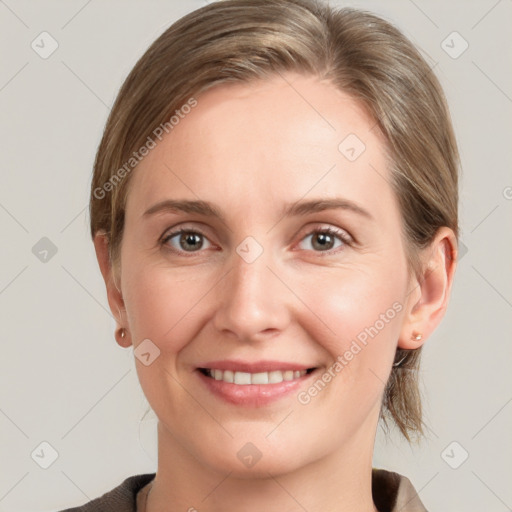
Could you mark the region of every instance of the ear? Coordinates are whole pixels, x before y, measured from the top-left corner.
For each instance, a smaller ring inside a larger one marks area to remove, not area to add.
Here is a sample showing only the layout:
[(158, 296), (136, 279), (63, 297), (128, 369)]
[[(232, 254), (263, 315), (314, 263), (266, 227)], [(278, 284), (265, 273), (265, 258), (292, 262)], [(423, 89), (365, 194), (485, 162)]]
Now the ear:
[[(117, 343), (124, 348), (129, 347), (131, 343), (128, 329), (124, 326), (127, 326), (126, 311), (121, 291), (116, 284), (114, 273), (111, 263), (109, 254), (108, 239), (104, 231), (99, 231), (94, 237), (94, 246), (101, 273), (105, 282), (109, 306), (112, 313), (115, 318), (118, 325), (115, 335)], [(126, 334), (122, 338), (120, 334), (120, 328), (124, 328)]]
[[(406, 312), (402, 329), (398, 342), (398, 348), (405, 349), (416, 349), (420, 347), (437, 327), (445, 313), (451, 293), (457, 258), (457, 241), (453, 231), (447, 227), (443, 227), (438, 230), (433, 241), (423, 252), (421, 256), (423, 267), (422, 273), (419, 279), (415, 276), (411, 282), (406, 303)], [(416, 334), (422, 334), (421, 339), (415, 339)]]

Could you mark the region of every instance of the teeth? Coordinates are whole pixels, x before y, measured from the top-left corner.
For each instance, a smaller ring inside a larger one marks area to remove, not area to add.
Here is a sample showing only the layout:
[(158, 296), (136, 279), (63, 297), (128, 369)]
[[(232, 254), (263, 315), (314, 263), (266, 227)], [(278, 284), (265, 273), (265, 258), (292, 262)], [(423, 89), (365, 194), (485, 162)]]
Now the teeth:
[(268, 372), (262, 372), (260, 373), (256, 373), (251, 375), (251, 383), (254, 384), (268, 384), (269, 380), (269, 376)]
[[(234, 381), (234, 372), (229, 370), (227, 370), (223, 372), (223, 375), (222, 380), (224, 380), (226, 382), (233, 383)], [(218, 371), (222, 374), (222, 373), (219, 369)]]
[[(242, 372), (235, 372), (234, 377), (234, 383), (240, 385), (246, 385), (251, 384), (251, 375), (250, 373)], [(216, 372), (220, 370), (215, 370), (215, 372)]]
[(294, 379), (294, 372), (292, 371), (285, 371), (283, 374), (283, 380), (288, 381), (290, 381)]
[(272, 371), (270, 372), (269, 373), (269, 383), (279, 383), (283, 381), (283, 373), (280, 371)]
[(300, 378), (306, 374), (307, 370), (295, 371), (291, 370), (281, 371), (276, 371), (253, 373), (226, 370), (224, 371), (217, 369), (207, 369), (207, 374), (216, 380), (221, 380), (228, 383), (233, 383), (239, 385), (262, 385), (279, 383), (285, 381), (291, 381)]

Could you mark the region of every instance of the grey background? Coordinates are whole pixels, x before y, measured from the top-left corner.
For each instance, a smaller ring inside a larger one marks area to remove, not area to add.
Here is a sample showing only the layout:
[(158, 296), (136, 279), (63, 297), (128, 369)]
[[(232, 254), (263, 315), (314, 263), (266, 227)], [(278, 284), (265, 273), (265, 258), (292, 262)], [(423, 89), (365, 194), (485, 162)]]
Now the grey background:
[[(0, 212), (2, 243), (0, 272), (1, 352), (0, 363), (0, 511), (50, 511), (84, 503), (119, 484), (127, 476), (156, 470), (155, 414), (143, 417), (148, 405), (138, 383), (131, 349), (120, 349), (113, 338), (114, 326), (88, 232), (88, 190), (94, 156), (109, 109), (125, 76), (150, 43), (177, 18), (203, 5), (205, 0), (176, 1), (30, 1), (0, 0), (2, 63), (0, 71), (1, 136), (2, 146)], [(394, 434), (387, 440), (379, 428), (373, 465), (408, 475), (429, 510), (504, 511), (512, 509), (512, 404), (511, 339), (512, 275), (510, 265), (512, 216), (511, 135), (512, 88), (510, 23), (512, 12), (511, 0), (451, 1), (402, 0), (385, 2), (355, 1), (342, 3), (369, 9), (396, 23), (428, 56), (447, 93), (462, 156), (461, 209), (462, 241), (468, 250), (459, 263), (451, 303), (444, 321), (425, 346), (421, 375), (429, 437), (420, 447), (411, 447)], [(30, 47), (42, 31), (48, 31), (60, 46), (45, 60)], [(456, 59), (465, 42), (452, 32), (457, 31), (470, 46)], [(53, 449), (59, 456), (45, 469), (50, 462)]]

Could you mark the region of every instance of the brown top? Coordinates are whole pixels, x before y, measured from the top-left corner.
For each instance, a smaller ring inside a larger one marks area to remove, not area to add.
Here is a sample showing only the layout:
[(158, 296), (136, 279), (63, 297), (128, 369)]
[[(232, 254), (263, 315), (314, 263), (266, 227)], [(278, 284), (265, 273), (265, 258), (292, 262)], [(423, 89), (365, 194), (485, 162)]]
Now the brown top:
[[(372, 490), (373, 500), (379, 512), (427, 512), (412, 484), (408, 478), (397, 473), (382, 469), (372, 468)], [(81, 506), (63, 510), (59, 512), (144, 512), (147, 494), (150, 489), (150, 482), (155, 478), (155, 473), (135, 475), (127, 478), (117, 487), (97, 498)]]

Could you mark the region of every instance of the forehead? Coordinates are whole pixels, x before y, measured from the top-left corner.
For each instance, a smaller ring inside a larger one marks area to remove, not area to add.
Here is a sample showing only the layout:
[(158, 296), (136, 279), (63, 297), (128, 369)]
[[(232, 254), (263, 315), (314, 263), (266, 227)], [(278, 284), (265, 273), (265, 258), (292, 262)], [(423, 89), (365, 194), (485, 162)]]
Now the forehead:
[[(249, 191), (254, 198), (260, 193), (270, 199), (292, 201), (314, 189), (315, 195), (334, 196), (340, 188), (349, 195), (359, 195), (386, 184), (387, 165), (384, 142), (375, 122), (361, 104), (331, 84), (315, 77), (287, 74), (275, 78), (244, 83), (220, 84), (196, 97), (198, 106), (190, 110), (139, 164), (134, 173), (128, 200), (140, 209), (147, 207), (170, 194), (174, 196), (194, 196), (213, 201), (226, 198), (235, 206), (237, 197), (247, 198)], [(388, 190), (382, 193), (383, 198), (392, 191)]]

